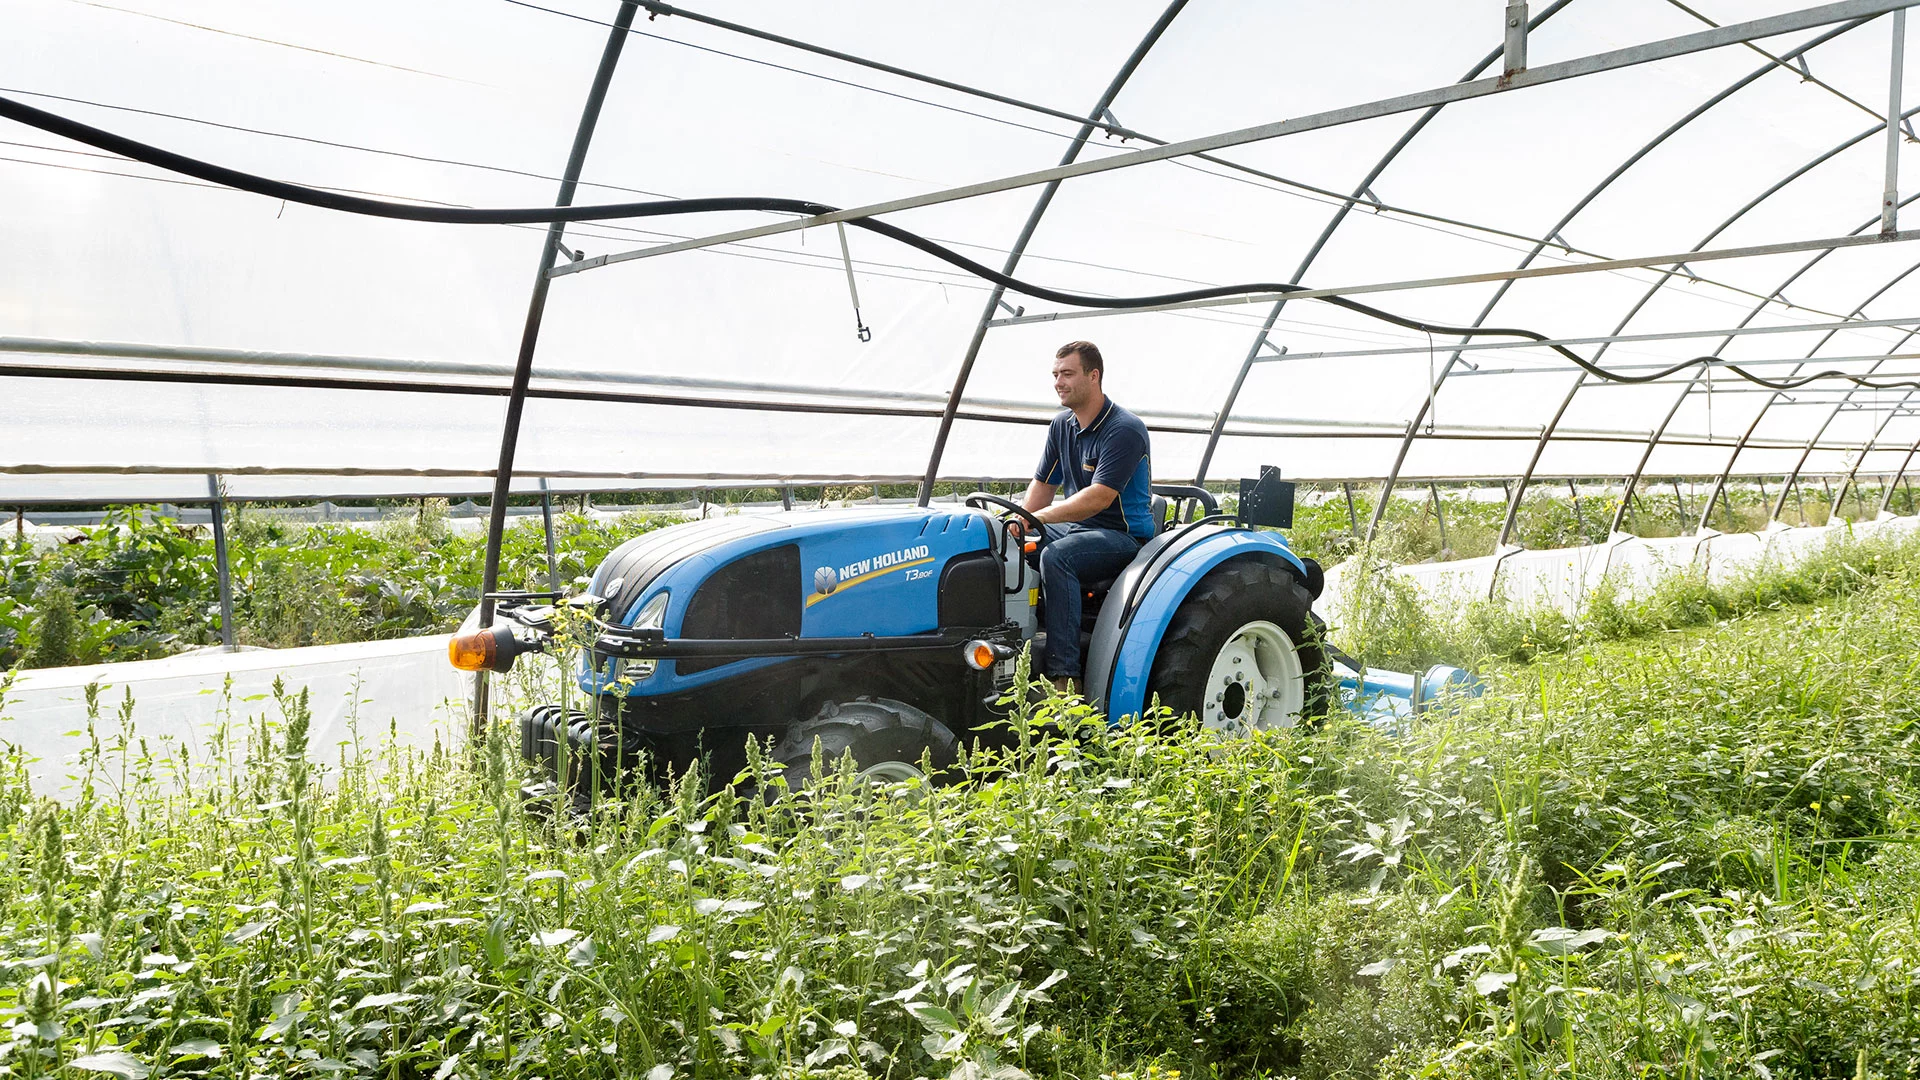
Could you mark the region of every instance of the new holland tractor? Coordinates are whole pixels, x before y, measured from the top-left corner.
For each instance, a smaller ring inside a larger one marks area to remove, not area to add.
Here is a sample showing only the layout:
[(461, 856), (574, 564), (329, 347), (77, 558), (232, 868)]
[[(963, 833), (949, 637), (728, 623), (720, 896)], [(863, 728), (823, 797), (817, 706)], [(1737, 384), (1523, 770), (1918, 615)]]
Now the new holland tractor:
[[(1045, 535), (1034, 516), (1004, 498), (977, 492), (956, 506), (841, 510), (716, 518), (666, 527), (628, 541), (605, 558), (584, 595), (562, 602), (545, 594), (499, 594), (496, 625), (456, 635), (449, 647), (455, 667), (506, 672), (520, 654), (549, 648), (565, 625), (588, 630), (576, 679), (593, 707), (580, 712), (540, 704), (519, 717), (521, 751), (553, 777), (522, 790), (530, 800), (564, 793), (577, 800), (636, 776), (663, 782), (705, 759), (708, 776), (724, 781), (744, 765), (746, 739), (769, 742), (792, 787), (807, 783), (816, 741), (829, 763), (849, 754), (858, 773), (885, 783), (953, 766), (959, 744), (1000, 715), (1021, 648), (1046, 649), (1038, 561)], [(1219, 514), (1213, 495), (1198, 487), (1154, 487), (1156, 515), (1166, 525), (1116, 578), (1084, 583), (1085, 697), (1116, 723), (1141, 715), (1154, 701), (1229, 733), (1289, 725), (1324, 711), (1338, 682), (1357, 685), (1354, 673), (1331, 663), (1311, 606), (1324, 584), (1320, 566), (1295, 554), (1282, 534), (1254, 527), (1290, 525), (1293, 488), (1272, 470), (1259, 481), (1243, 481), (1239, 513)], [(1370, 672), (1366, 687), (1407, 706), (1462, 676), (1447, 668), (1419, 677)], [(1170, 497), (1198, 519), (1183, 523), (1167, 512)]]

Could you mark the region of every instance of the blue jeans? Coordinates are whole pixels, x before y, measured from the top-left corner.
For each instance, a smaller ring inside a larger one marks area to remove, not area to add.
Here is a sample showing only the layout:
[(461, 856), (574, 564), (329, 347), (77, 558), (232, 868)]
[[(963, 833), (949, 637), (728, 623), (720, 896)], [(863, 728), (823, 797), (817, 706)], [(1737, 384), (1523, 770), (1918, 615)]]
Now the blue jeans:
[(1044, 668), (1046, 676), (1081, 678), (1083, 663), (1079, 638), (1083, 609), (1083, 582), (1108, 578), (1123, 570), (1139, 552), (1141, 543), (1125, 532), (1073, 524), (1045, 524), (1046, 542), (1039, 551), (1039, 568), (1045, 606), (1046, 654)]

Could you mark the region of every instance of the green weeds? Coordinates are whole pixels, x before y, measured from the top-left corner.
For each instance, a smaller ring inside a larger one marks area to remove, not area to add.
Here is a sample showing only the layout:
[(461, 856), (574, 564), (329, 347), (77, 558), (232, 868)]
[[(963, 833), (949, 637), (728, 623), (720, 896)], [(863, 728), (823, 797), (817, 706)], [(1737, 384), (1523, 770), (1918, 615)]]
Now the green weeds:
[[(314, 702), (286, 687), (265, 703), (227, 702), (204, 755), (139, 738), (137, 704), (106, 689), (90, 692), (70, 803), (32, 798), (17, 753), (0, 762), (0, 1075), (436, 1077), (1222, 1077), (1894, 1077), (1920, 1071), (1920, 620), (1920, 560), (1903, 549), (1833, 549), (1796, 585), (1783, 577), (1662, 603), (1687, 628), (1616, 639), (1586, 633), (1527, 664), (1499, 667), (1488, 695), (1394, 739), (1347, 717), (1231, 742), (1166, 716), (1121, 728), (1034, 685), (1014, 705), (1007, 750), (969, 750), (958, 784), (874, 789), (824, 760), (800, 793), (756, 750), (745, 774), (757, 796), (710, 795), (703, 777), (598, 802), (587, 815), (543, 821), (521, 812), (516, 732), (497, 724), (475, 754), (350, 747), (336, 769), (312, 764)], [(1703, 623), (1722, 599), (1745, 617)]]

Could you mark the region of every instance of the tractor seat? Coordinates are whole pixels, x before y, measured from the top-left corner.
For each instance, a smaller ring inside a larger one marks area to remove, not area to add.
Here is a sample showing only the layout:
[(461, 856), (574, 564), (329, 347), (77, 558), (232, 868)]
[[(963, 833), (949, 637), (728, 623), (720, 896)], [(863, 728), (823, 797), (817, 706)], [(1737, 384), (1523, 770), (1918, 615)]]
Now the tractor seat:
[[(1096, 607), (1100, 599), (1104, 597), (1118, 577), (1120, 572), (1100, 578), (1090, 579), (1082, 583), (1089, 609)], [(1151, 512), (1154, 520), (1158, 523), (1156, 531), (1164, 531), (1171, 523), (1168, 519), (1169, 504), (1167, 499), (1155, 494), (1151, 500)]]

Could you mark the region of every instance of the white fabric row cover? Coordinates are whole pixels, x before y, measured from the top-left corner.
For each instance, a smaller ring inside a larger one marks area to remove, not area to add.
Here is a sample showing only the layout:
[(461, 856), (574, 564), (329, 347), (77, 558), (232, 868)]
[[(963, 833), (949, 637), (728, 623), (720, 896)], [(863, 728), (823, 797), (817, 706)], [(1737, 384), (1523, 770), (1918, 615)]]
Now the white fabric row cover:
[[(491, 472), (544, 227), (432, 225), (351, 216), (212, 187), (0, 120), (0, 499), (188, 497), (208, 471), (259, 497), (474, 492)], [(1015, 270), (1035, 283), (1085, 294), (1138, 296), (1243, 281), (1343, 285), (1877, 233), (1884, 181), (1890, 16), (1799, 31), (1757, 43), (1783, 64), (1739, 45), (1411, 112), (1063, 182)], [(1777, 474), (1898, 471), (1920, 434), (1911, 393), (1823, 382), (1776, 396), (1722, 371), (1637, 387), (1598, 382), (1539, 347), (1451, 351), (1459, 338), (1409, 331), (1316, 301), (1099, 315), (1010, 292), (993, 318), (1034, 320), (987, 329), (940, 472), (949, 478), (1028, 476), (1053, 402), (1046, 373), (1056, 346), (1079, 337), (1102, 345), (1111, 396), (1150, 419), (1158, 479), (1194, 477), (1212, 424), (1249, 356), (1256, 356), (1208, 475), (1229, 479), (1271, 464), (1308, 480), (1385, 477), (1411, 435), (1402, 478), (1514, 477), (1530, 467), (1547, 476), (1626, 476), (1645, 461), (1649, 475)], [(286, 180), (398, 201), (490, 207), (551, 205), (614, 0), (249, 3), (244, 0), (12, 0), (0, 46), (0, 94), (218, 164)], [(603, 267), (553, 280), (516, 472), (578, 488), (918, 476), (989, 296), (985, 283), (918, 250), (849, 228), (857, 321), (836, 229), (816, 228)], [(637, 21), (615, 74), (576, 202), (753, 194), (861, 206), (1052, 166), (1071, 146), (1075, 122), (673, 17)], [(1558, 340), (1902, 320), (1906, 325), (1579, 344), (1582, 355), (1631, 370), (1712, 354), (1773, 378), (1819, 368), (1894, 377), (1920, 372), (1920, 245), (1896, 243), (1656, 267), (1369, 294), (1363, 300), (1425, 321), (1534, 329)], [(1440, 87), (1476, 72), (1504, 36), (1499, 0), (1386, 0), (1385, 4), (1184, 5), (1112, 102), (1111, 121), (1158, 140), (1179, 140)], [(715, 15), (1080, 116), (1094, 104), (1165, 4), (943, 6), (740, 0)], [(1674, 4), (1535, 0), (1528, 56), (1534, 67), (1797, 9), (1791, 0)], [(1026, 188), (893, 214), (886, 219), (996, 267), (1005, 261), (1040, 192)], [(567, 250), (601, 255), (783, 219), (738, 213), (570, 225)], [(300, 363), (189, 360), (167, 348), (314, 357)], [(1147, 141), (1099, 134), (1081, 159), (1134, 152)], [(1912, 145), (1901, 140), (1902, 177), (1920, 177)], [(33, 342), (103, 342), (94, 353)]]
[[(457, 746), (467, 737), (469, 680), (447, 663), (447, 634), (423, 637), (284, 650), (208, 651), (155, 660), (20, 672), (0, 708), (0, 741), (17, 745), (29, 754), (29, 781), (37, 794), (70, 799), (78, 790), (84, 752), (89, 746), (84, 690), (91, 682), (101, 685), (100, 739), (111, 744), (122, 699), (132, 695), (134, 736), (145, 739), (155, 755), (186, 765), (179, 782), (186, 784), (220, 752), (224, 737), (228, 756), (246, 754), (246, 731), (262, 714), (277, 724), (282, 719), (271, 692), (276, 678), (293, 692), (307, 690), (312, 714), (308, 755), (317, 765), (337, 766), (344, 756), (353, 758), (355, 741), (372, 759), (389, 740), (420, 749)], [(117, 776), (118, 760), (103, 761), (100, 767)]]
[[(1392, 572), (1413, 584), (1430, 603), (1443, 606), (1496, 599), (1523, 609), (1555, 609), (1570, 617), (1579, 614), (1595, 591), (1611, 582), (1630, 596), (1647, 594), (1664, 578), (1694, 569), (1702, 570), (1712, 584), (1721, 585), (1762, 564), (1791, 568), (1811, 553), (1835, 542), (1879, 536), (1901, 538), (1920, 530), (1920, 516), (1883, 515), (1877, 520), (1812, 527), (1776, 526), (1759, 533), (1725, 535), (1709, 529), (1694, 535), (1645, 539), (1622, 533), (1603, 544), (1539, 551), (1516, 549), (1473, 559), (1395, 567)], [(1328, 571), (1326, 589), (1317, 603), (1337, 632), (1354, 565), (1348, 561)]]

